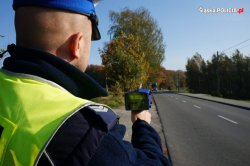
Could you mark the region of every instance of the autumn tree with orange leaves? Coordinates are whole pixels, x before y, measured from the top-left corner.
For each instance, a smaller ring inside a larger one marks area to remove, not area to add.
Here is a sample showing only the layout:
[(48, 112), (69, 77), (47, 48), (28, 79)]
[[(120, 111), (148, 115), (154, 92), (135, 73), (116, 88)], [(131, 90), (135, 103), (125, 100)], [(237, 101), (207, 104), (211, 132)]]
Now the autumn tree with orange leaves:
[(128, 35), (132, 34), (138, 38), (137, 42), (140, 44), (137, 44), (140, 49), (139, 55), (143, 55), (143, 56), (149, 65), (150, 70), (147, 71), (149, 76), (147, 82), (149, 84), (156, 81), (159, 70), (160, 72), (160, 67), (165, 57), (165, 45), (163, 39), (163, 33), (156, 20), (152, 17), (150, 11), (142, 7), (134, 10), (128, 9), (130, 8), (125, 8), (121, 11), (117, 12), (113, 11), (110, 12), (110, 19), (112, 23), (108, 32), (112, 40), (116, 38), (122, 34)]
[(106, 43), (104, 47), (100, 52), (102, 60), (102, 64), (104, 65), (104, 69), (109, 81), (114, 86), (120, 86), (124, 92), (125, 91), (133, 90), (137, 88), (142, 84), (146, 82), (148, 78), (149, 64), (145, 59), (145, 55), (143, 53), (140, 49), (138, 37), (131, 34), (127, 35), (122, 33), (114, 39), (107, 43)]

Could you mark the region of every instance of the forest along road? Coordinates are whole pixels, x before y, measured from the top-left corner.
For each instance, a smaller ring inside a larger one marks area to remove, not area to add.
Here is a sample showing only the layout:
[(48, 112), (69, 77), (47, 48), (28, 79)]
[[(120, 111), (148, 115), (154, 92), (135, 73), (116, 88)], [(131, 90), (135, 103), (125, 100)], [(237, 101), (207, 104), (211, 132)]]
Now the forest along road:
[(153, 94), (158, 110), (168, 147), (169, 152), (174, 166), (250, 166), (250, 110), (242, 109), (226, 105), (185, 96), (171, 93)]

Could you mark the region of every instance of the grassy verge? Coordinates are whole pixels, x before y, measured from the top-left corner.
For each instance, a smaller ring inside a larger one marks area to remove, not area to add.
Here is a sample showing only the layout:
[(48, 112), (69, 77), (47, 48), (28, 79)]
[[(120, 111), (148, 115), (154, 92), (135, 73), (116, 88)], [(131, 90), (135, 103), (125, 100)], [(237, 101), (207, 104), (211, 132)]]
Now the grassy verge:
[(238, 101), (246, 102), (250, 103), (250, 100), (246, 99), (247, 100), (235, 98), (229, 98), (221, 96), (217, 96), (209, 94), (205, 94), (193, 93), (187, 92), (187, 94), (195, 94), (200, 96), (201, 94), (203, 96), (212, 98), (217, 99), (215, 98), (219, 99), (217, 98), (222, 99), (226, 99)]
[(111, 93), (109, 96), (105, 97), (100, 97), (92, 99), (92, 101), (103, 104), (107, 105), (112, 108), (117, 108), (124, 105), (124, 100), (123, 96), (113, 96)]

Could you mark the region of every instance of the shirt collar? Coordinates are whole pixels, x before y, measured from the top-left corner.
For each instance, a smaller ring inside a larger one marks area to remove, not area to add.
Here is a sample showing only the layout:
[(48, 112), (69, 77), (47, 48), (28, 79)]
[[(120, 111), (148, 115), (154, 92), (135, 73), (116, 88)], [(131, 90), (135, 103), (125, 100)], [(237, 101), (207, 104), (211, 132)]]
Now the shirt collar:
[(99, 84), (86, 74), (78, 69), (72, 65), (57, 57), (49, 53), (36, 49), (18, 46), (13, 44), (8, 46), (8, 51), (11, 56), (5, 59), (3, 69), (9, 70), (13, 72), (29, 74), (38, 76), (56, 83), (64, 88), (74, 95), (81, 98), (89, 99), (102, 96), (106, 96), (108, 95), (104, 88), (102, 88)]

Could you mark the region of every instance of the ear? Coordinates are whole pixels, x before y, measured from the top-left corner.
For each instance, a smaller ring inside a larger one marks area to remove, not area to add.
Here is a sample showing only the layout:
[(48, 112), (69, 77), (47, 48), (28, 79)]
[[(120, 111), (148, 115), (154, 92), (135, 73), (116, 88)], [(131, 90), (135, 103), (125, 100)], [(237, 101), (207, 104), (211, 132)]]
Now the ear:
[(78, 59), (80, 59), (81, 55), (80, 53), (82, 46), (83, 43), (84, 45), (83, 40), (83, 36), (82, 32), (79, 32), (71, 36), (70, 42), (69, 45), (69, 49), (71, 57), (73, 60)]

